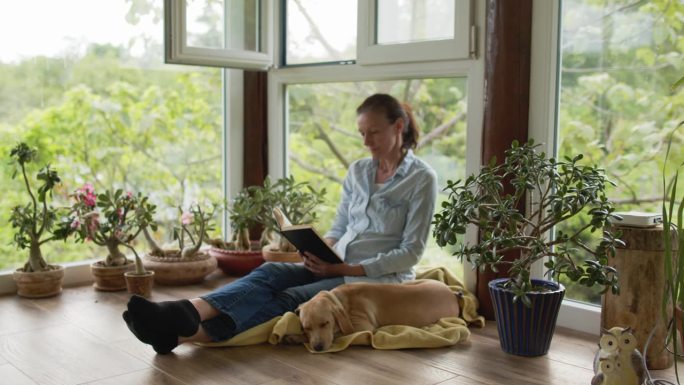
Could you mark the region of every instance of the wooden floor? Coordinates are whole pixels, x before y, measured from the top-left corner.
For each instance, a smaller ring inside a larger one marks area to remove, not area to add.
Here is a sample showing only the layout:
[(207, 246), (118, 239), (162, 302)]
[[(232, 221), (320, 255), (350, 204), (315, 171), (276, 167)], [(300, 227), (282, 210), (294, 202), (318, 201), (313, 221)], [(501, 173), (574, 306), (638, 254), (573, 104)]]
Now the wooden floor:
[[(500, 350), (494, 321), (483, 329), (472, 329), (471, 339), (466, 343), (448, 348), (382, 351), (364, 347), (353, 347), (343, 352), (330, 354), (310, 354), (301, 346), (279, 346), (263, 345), (233, 348), (204, 348), (191, 345), (179, 346), (172, 354), (161, 356), (134, 338), (124, 325), (121, 315), (128, 297), (125, 292), (111, 293), (98, 292), (88, 286), (65, 289), (62, 295), (51, 299), (29, 300), (10, 295), (0, 297), (0, 384), (14, 385), (33, 384), (168, 384), (172, 385), (191, 384), (460, 384), (589, 384), (593, 374), (591, 368), (597, 342), (593, 337), (564, 330), (557, 330), (548, 356), (533, 358), (525, 358), (509, 355)], [(228, 278), (216, 272), (202, 285), (187, 287), (156, 287), (153, 296), (154, 301), (192, 297), (228, 282)], [(657, 378), (674, 379), (674, 369), (651, 372)]]

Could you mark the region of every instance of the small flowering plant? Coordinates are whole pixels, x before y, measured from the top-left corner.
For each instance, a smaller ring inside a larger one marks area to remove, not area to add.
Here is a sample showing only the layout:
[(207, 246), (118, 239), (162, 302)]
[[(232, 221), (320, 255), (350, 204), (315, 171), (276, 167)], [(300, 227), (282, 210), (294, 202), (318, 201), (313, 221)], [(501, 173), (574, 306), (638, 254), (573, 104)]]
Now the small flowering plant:
[[(215, 208), (210, 212), (205, 212), (199, 204), (194, 204), (189, 207), (188, 211), (184, 211), (182, 207), (178, 207), (180, 224), (173, 229), (173, 239), (178, 242), (179, 250), (174, 253), (182, 259), (192, 259), (199, 253), (201, 245), (209, 237), (207, 233), (214, 229), (212, 222), (215, 210)], [(156, 257), (168, 257), (170, 253), (163, 250), (154, 240), (145, 228), (144, 233), (151, 250), (149, 254)]]
[(77, 242), (91, 241), (96, 244), (107, 248), (108, 254), (103, 262), (104, 266), (121, 266), (130, 262), (121, 251), (120, 246), (130, 249), (138, 260), (138, 255), (132, 245), (133, 240), (147, 227), (156, 229), (157, 225), (153, 218), (156, 206), (148, 202), (148, 198), (140, 193), (136, 194), (119, 189), (115, 191), (109, 190), (97, 195), (92, 185), (87, 183), (72, 194), (74, 201), (70, 226), (75, 232)]
[(13, 178), (20, 174), (30, 199), (26, 205), (18, 205), (12, 208), (10, 223), (16, 231), (13, 241), (20, 249), (29, 249), (29, 258), (22, 270), (26, 272), (38, 272), (52, 269), (42, 256), (41, 245), (51, 240), (65, 240), (73, 231), (68, 220), (58, 219), (60, 209), (52, 207), (48, 201), (52, 194), (52, 190), (61, 182), (56, 170), (52, 169), (49, 164), (40, 169), (35, 178), (40, 184), (37, 189), (31, 187), (31, 181), (27, 172), (27, 165), (37, 158), (37, 151), (31, 148), (25, 143), (20, 143), (11, 150), (10, 155), (16, 167)]

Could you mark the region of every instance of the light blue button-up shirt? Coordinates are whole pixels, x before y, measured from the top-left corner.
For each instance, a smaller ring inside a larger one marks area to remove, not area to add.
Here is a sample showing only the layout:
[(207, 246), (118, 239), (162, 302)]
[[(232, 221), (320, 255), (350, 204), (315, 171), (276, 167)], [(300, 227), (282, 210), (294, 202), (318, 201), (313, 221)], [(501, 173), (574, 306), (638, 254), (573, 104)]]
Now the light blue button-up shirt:
[(342, 196), (332, 227), (325, 237), (336, 239), (335, 249), (347, 264), (362, 264), (366, 273), (366, 277), (345, 277), (345, 282), (367, 281), (382, 282), (401, 282), (415, 278), (414, 266), (418, 263), (426, 246), (435, 205), (437, 190), (437, 179), (435, 171), (426, 163), (417, 157), (409, 150), (393, 176), (375, 192), (374, 183), (378, 162), (370, 158), (361, 159), (351, 164), (343, 184)]

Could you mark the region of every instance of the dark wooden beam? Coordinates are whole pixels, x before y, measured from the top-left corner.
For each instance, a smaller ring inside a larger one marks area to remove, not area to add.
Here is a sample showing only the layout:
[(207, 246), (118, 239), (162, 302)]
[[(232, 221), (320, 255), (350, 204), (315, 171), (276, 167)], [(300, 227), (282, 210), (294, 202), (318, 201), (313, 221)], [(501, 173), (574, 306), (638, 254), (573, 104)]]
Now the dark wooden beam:
[[(528, 125), (532, 9), (532, 0), (488, 0), (486, 12), (485, 65), (485, 104), (483, 130), (482, 164), (486, 164), (495, 156), (500, 164), (504, 158), (504, 151), (509, 148), (513, 140), (524, 142), (528, 137)], [(488, 270), (483, 273), (478, 273), (476, 297), (480, 300), (480, 313), (488, 319), (495, 319), (488, 288), (488, 282), (495, 278), (507, 276), (506, 272), (494, 273)], [(516, 253), (505, 255), (508, 260), (516, 257)], [(511, 191), (510, 186), (506, 186), (507, 191)]]

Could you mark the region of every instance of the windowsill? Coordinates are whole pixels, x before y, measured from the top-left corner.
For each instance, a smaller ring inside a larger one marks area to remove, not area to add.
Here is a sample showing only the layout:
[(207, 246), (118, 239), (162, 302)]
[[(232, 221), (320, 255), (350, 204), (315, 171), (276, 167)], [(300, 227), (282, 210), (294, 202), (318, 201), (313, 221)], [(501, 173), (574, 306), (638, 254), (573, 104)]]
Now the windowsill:
[(601, 308), (602, 307), (572, 300), (564, 300), (561, 307), (558, 317), (557, 326), (579, 331), (598, 336), (600, 334), (601, 316)]
[[(65, 274), (63, 284), (64, 287), (80, 285), (94, 282), (90, 270), (90, 265), (98, 259), (96, 259), (74, 262), (60, 263), (58, 264), (65, 267)], [(0, 271), (0, 295), (16, 293), (16, 286), (13, 277), (13, 270)]]

